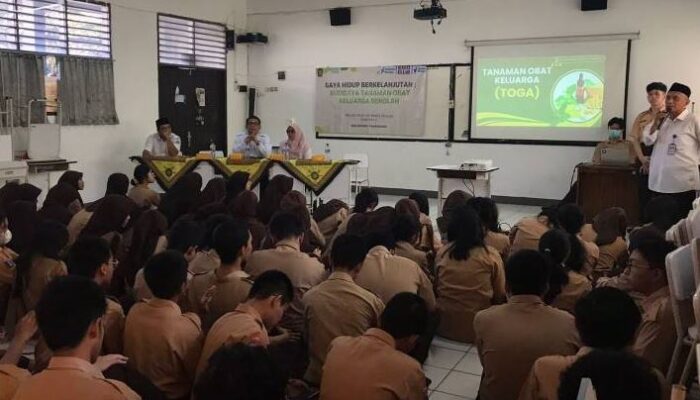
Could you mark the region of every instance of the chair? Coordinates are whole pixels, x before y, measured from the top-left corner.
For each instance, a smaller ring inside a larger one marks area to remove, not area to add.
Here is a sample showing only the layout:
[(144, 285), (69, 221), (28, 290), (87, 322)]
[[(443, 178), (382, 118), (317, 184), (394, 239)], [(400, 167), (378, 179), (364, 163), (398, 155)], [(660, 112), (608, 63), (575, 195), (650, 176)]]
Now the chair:
[(698, 198), (693, 201), (692, 206), (694, 210), (699, 208), (700, 204), (700, 198)]
[(356, 160), (360, 162), (351, 169), (351, 193), (357, 193), (360, 191), (360, 187), (370, 187), (369, 176), (369, 158), (367, 154), (359, 153), (352, 154), (343, 154), (343, 160)]
[(696, 211), (691, 211), (686, 219), (686, 221), (691, 239), (693, 238), (700, 237), (700, 212)]
[[(675, 377), (677, 368), (681, 360), (681, 355), (685, 346), (693, 349), (697, 343), (697, 329), (693, 309), (693, 297), (696, 291), (692, 246), (688, 245), (675, 250), (666, 257), (666, 268), (669, 287), (670, 297), (676, 330), (677, 338), (667, 375), (667, 379), (670, 383)], [(685, 361), (680, 381), (684, 385), (688, 379), (693, 358), (691, 350)]]

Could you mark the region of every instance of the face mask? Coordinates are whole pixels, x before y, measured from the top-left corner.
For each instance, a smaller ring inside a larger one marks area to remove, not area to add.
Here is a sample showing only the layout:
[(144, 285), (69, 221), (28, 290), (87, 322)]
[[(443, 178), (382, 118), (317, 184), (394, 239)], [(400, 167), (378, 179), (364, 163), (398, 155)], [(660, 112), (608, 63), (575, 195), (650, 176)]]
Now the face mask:
[(609, 139), (612, 140), (620, 140), (622, 137), (622, 130), (612, 129), (610, 129), (609, 132)]
[(12, 239), (12, 232), (8, 229), (6, 229), (4, 235), (0, 235), (0, 246), (4, 246), (8, 244)]

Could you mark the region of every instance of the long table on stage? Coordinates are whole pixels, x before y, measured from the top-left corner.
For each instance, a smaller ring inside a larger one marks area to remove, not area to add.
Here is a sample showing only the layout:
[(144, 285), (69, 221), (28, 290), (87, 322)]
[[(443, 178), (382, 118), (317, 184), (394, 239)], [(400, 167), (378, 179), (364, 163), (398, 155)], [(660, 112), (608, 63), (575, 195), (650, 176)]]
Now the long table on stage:
[(294, 181), (293, 189), (308, 194), (312, 199), (321, 199), (325, 202), (332, 199), (338, 199), (350, 203), (350, 169), (359, 163), (355, 160), (337, 160), (327, 161), (293, 160), (281, 161), (266, 159), (256, 159), (232, 160), (224, 157), (205, 159), (200, 159), (193, 157), (155, 157), (148, 160), (135, 156), (130, 160), (148, 165), (154, 173), (158, 185), (165, 191), (171, 188), (181, 177), (190, 172), (197, 172), (203, 175), (204, 184), (215, 175), (220, 175), (227, 178), (239, 170), (249, 174), (249, 187), (257, 193), (260, 181), (265, 176), (273, 177), (277, 175), (283, 175), (290, 176)]

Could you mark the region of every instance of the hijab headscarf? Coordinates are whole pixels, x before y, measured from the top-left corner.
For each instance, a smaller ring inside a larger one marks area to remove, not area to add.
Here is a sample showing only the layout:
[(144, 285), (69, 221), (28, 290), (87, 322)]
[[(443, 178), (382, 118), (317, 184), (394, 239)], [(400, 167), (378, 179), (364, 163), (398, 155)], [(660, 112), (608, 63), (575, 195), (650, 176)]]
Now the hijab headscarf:
[(166, 193), (161, 202), (160, 210), (167, 216), (170, 226), (181, 216), (188, 213), (197, 202), (199, 198), (202, 185), (202, 177), (194, 171), (185, 175), (173, 185), (173, 187)]
[(202, 192), (200, 198), (198, 202), (198, 207), (201, 207), (214, 203), (224, 202), (223, 201), (226, 195), (226, 182), (222, 177), (217, 177), (210, 180)]
[(258, 203), (258, 197), (253, 191), (243, 191), (233, 199), (229, 206), (229, 210), (233, 217), (237, 219), (244, 220), (252, 219), (256, 218)]
[(116, 195), (111, 195), (103, 197), (90, 220), (79, 236), (85, 236), (90, 235), (100, 237), (112, 232), (119, 232), (123, 231), (127, 217), (137, 208), (134, 202), (126, 196)]
[[(78, 171), (68, 170), (63, 173), (59, 179), (57, 183), (65, 183), (73, 187), (77, 190), (80, 190), (79, 182), (83, 177), (83, 173)], [(80, 200), (81, 204), (83, 204), (82, 197)]]
[(49, 190), (49, 191), (41, 209), (38, 214), (41, 220), (45, 220), (49, 219), (57, 221), (67, 226), (73, 216), (73, 212), (69, 207), (73, 202), (80, 199), (80, 195), (76, 189), (69, 185), (64, 183), (60, 183)]
[(280, 208), (280, 204), (283, 197), (293, 189), (293, 179), (290, 177), (282, 175), (275, 175), (270, 181), (267, 186), (265, 191), (262, 195), (258, 208), (258, 219), (264, 224), (268, 224), (272, 217)]
[(166, 234), (168, 226), (166, 217), (160, 212), (156, 210), (147, 210), (138, 219), (134, 225), (130, 248), (126, 260), (123, 273), (129, 287), (133, 287), (135, 276), (138, 270), (143, 267), (148, 259), (153, 255), (157, 243), (160, 237)]
[(624, 209), (618, 207), (614, 207), (603, 210), (594, 218), (593, 227), (597, 234), (596, 243), (599, 246), (607, 245), (612, 243), (619, 237), (625, 237), (627, 226), (627, 217)]
[(310, 151), (310, 146), (306, 139), (305, 135), (303, 131), (296, 121), (291, 120), (288, 126), (292, 128), (295, 132), (294, 140), (290, 140), (288, 139), (283, 142), (286, 146), (283, 146), (289, 151), (291, 158), (301, 159), (305, 158), (306, 154)]
[(20, 200), (25, 201), (33, 202), (37, 202), (38, 198), (42, 191), (41, 189), (31, 184), (27, 183), (23, 183), (19, 185), (20, 187), (19, 196), (20, 194)]
[(129, 188), (129, 179), (126, 174), (120, 173), (112, 173), (108, 178), (107, 182), (107, 186), (105, 196), (112, 195), (121, 195), (126, 196)]
[(34, 232), (39, 220), (37, 214), (36, 203), (25, 201), (17, 201), (9, 205), (6, 210), (8, 221), (8, 227), (12, 233), (12, 239), (8, 246), (17, 253), (21, 254), (27, 250), (31, 244), (34, 237)]
[(246, 190), (247, 185), (250, 175), (249, 173), (242, 171), (237, 171), (231, 175), (228, 179), (226, 183), (226, 196), (225, 200), (226, 204), (230, 204), (240, 193)]
[(22, 199), (21, 192), (21, 186), (15, 182), (7, 182), (0, 190), (0, 208), (7, 210), (11, 204)]

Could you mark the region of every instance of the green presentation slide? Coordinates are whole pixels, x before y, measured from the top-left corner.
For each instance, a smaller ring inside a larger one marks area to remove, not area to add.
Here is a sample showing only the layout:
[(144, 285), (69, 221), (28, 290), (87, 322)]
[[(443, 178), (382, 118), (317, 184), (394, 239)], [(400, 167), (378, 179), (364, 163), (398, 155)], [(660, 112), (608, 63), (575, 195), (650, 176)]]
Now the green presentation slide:
[(605, 84), (605, 55), (586, 55), (584, 56), (563, 56), (523, 58), (483, 58), (478, 61), (476, 104), (476, 125), (482, 127), (527, 127), (532, 128), (545, 127), (599, 128), (601, 125)]

